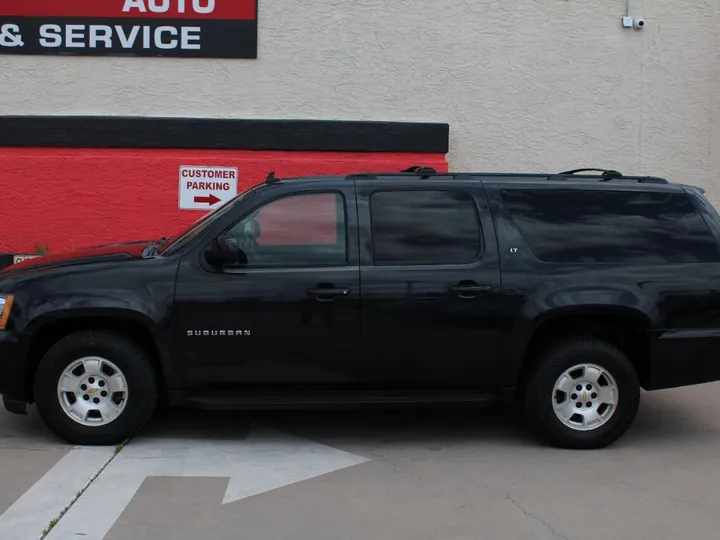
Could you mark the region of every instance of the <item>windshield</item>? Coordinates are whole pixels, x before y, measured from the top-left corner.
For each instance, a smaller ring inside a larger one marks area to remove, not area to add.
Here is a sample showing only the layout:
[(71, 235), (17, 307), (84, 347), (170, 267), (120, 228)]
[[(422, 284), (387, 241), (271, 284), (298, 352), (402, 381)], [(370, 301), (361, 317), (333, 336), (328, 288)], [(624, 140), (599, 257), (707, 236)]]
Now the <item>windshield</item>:
[(169, 254), (177, 251), (183, 247), (191, 240), (212, 224), (218, 219), (230, 211), (242, 200), (248, 195), (255, 191), (252, 188), (239, 194), (235, 197), (216, 209), (198, 219), (184, 232), (180, 236), (173, 237), (163, 246), (159, 249), (158, 253)]

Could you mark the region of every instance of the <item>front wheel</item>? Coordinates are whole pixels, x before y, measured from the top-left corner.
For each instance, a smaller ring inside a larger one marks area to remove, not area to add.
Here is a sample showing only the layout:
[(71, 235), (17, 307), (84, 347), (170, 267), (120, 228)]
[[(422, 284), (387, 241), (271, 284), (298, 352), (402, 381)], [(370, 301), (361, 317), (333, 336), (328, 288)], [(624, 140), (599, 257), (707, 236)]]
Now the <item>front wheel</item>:
[(118, 334), (107, 332), (86, 331), (69, 335), (50, 348), (39, 364), (34, 381), (34, 394), (39, 413), (49, 428), (62, 438), (74, 444), (97, 445), (117, 444), (136, 434), (151, 417), (156, 407), (158, 390), (154, 369), (145, 351), (134, 342)]
[(595, 338), (577, 338), (557, 344), (541, 357), (525, 388), (525, 406), (526, 414), (536, 431), (554, 446), (577, 449), (592, 449), (605, 447), (613, 443), (627, 431), (635, 419), (639, 407), (640, 389), (638, 378), (632, 363), (621, 351), (609, 343)]

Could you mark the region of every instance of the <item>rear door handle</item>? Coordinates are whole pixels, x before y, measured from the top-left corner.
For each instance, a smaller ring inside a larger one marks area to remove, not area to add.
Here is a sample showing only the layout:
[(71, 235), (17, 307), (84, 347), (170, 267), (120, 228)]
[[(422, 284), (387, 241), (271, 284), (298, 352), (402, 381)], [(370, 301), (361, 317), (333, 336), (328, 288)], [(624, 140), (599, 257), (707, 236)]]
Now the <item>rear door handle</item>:
[(492, 286), (486, 285), (458, 285), (449, 287), (449, 291), (457, 293), (474, 293), (487, 292), (492, 290)]
[(331, 300), (336, 297), (349, 295), (350, 290), (346, 288), (311, 288), (306, 291), (308, 295), (312, 296), (316, 296), (318, 300), (325, 301)]
[(449, 287), (449, 291), (456, 293), (461, 298), (469, 299), (474, 298), (477, 294), (491, 291), (493, 286), (487, 285), (482, 285), (472, 282), (461, 283), (457, 284), (459, 285)]

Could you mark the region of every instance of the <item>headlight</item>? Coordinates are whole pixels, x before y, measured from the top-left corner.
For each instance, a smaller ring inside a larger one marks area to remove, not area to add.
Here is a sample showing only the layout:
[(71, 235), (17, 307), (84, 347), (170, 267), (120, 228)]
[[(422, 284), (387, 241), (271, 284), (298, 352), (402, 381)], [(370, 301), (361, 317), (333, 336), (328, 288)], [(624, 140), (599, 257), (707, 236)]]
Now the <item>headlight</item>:
[(14, 300), (14, 296), (10, 295), (0, 295), (0, 331), (5, 330), (7, 325), (10, 314)]

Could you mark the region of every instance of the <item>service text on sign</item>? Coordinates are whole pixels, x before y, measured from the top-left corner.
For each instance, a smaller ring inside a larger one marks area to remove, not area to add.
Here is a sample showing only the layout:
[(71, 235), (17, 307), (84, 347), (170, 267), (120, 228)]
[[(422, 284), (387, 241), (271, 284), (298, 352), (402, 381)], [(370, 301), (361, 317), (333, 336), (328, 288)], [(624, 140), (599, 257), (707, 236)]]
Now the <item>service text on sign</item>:
[(47, 48), (61, 47), (82, 48), (86, 47), (95, 48), (102, 46), (109, 49), (113, 48), (115, 38), (123, 49), (131, 49), (141, 42), (143, 49), (157, 48), (165, 50), (179, 48), (187, 50), (200, 50), (201, 27), (185, 27), (177, 28), (170, 26), (160, 26), (153, 29), (148, 26), (134, 26), (127, 30), (120, 25), (112, 27), (104, 25), (68, 25), (63, 29), (60, 25), (48, 24), (40, 27), (40, 44)]

